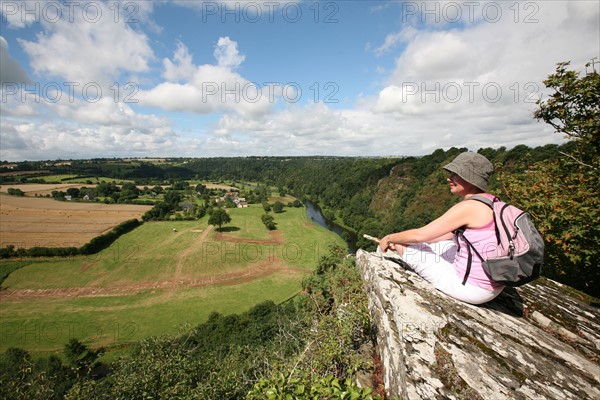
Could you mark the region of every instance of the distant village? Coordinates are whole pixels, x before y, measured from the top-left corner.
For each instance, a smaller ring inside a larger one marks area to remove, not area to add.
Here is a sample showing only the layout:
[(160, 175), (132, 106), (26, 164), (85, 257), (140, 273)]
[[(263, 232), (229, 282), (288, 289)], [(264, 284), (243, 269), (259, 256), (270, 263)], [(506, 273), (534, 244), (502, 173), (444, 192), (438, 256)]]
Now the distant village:
[(248, 207), (248, 203), (244, 197), (238, 197), (239, 193), (235, 191), (231, 191), (229, 192), (228, 192), (224, 195), (216, 199), (215, 202), (218, 204), (222, 203), (227, 204), (231, 202), (238, 208), (246, 208)]

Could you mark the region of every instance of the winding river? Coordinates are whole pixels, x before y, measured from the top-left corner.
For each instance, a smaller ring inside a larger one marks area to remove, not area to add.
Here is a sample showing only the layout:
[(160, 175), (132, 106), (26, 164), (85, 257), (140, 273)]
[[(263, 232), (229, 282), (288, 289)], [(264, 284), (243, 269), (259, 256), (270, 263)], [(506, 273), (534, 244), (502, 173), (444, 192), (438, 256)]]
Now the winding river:
[(308, 218), (317, 224), (337, 234), (345, 240), (348, 246), (348, 251), (353, 254), (357, 251), (356, 244), (357, 239), (356, 235), (352, 232), (340, 226), (334, 222), (327, 220), (323, 215), (321, 210), (319, 206), (307, 200), (304, 203), (306, 207), (306, 213)]

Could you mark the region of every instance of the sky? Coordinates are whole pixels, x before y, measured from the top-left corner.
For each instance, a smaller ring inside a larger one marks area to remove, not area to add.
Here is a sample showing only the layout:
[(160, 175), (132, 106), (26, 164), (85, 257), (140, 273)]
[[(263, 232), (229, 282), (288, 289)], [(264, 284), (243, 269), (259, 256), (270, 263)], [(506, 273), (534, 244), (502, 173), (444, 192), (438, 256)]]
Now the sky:
[(537, 99), (545, 100), (553, 92), (542, 83), (561, 61), (571, 61), (571, 68), (585, 74), (587, 61), (600, 59), (600, 0), (494, 1), (166, 1), (10, 1), (0, 0), (0, 161), (140, 157), (295, 156), (319, 155), (342, 156), (417, 156), (452, 147), (464, 147), (474, 151), (483, 147), (539, 146), (566, 140), (548, 125), (533, 118)]

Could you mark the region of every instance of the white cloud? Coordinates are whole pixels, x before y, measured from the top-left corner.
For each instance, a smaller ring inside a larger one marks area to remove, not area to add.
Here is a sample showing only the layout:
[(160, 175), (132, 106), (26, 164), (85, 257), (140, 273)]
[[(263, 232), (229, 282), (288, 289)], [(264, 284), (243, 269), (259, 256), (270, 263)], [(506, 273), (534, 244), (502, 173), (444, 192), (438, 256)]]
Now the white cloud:
[[(374, 113), (370, 108), (338, 110), (332, 110), (323, 103), (300, 106), (291, 106), (284, 110), (275, 112), (258, 119), (224, 115), (212, 131), (214, 138), (209, 140), (213, 149), (220, 143), (224, 144), (217, 153), (237, 155), (271, 154), (276, 155), (304, 155), (311, 154), (334, 155), (394, 155), (427, 154), (441, 147), (466, 146), (473, 150), (483, 147), (513, 146), (520, 144), (535, 146), (549, 142), (553, 131), (543, 124), (531, 123), (528, 113), (523, 113), (526, 120), (515, 126), (506, 123), (507, 118), (513, 120), (524, 116), (508, 116), (501, 113), (488, 112), (484, 114), (473, 112), (464, 112), (460, 119), (448, 118), (433, 118), (426, 114), (414, 115), (397, 115), (386, 113)], [(239, 146), (235, 151), (225, 143), (234, 143)], [(539, 132), (544, 132), (546, 137), (540, 142)], [(561, 137), (555, 137), (553, 142), (561, 142)]]
[(183, 81), (192, 79), (196, 68), (193, 64), (192, 56), (188, 51), (187, 47), (183, 43), (179, 42), (177, 44), (177, 48), (174, 54), (173, 61), (167, 58), (163, 60), (164, 71), (162, 75), (164, 78), (171, 82)]
[[(572, 60), (572, 66), (579, 69), (592, 58), (598, 55), (598, 25), (590, 24), (591, 19), (598, 21), (598, 7), (590, 7), (590, 2), (536, 2), (531, 9), (522, 10), (517, 23), (509, 4), (502, 3), (504, 17), (493, 23), (484, 19), (464, 26), (460, 29), (440, 30), (438, 26), (422, 25), (416, 33), (410, 28), (404, 51), (397, 56), (395, 69), (377, 96), (371, 110), (397, 121), (399, 126), (398, 135), (401, 142), (411, 136), (417, 135), (426, 148), (468, 144), (473, 150), (480, 146), (513, 146), (521, 143), (535, 146), (550, 142), (561, 142), (563, 137), (555, 135), (549, 127), (533, 119), (532, 113), (537, 107), (534, 100), (549, 95), (542, 82), (555, 68), (557, 61)], [(393, 42), (405, 37), (402, 31), (388, 36), (380, 47), (381, 51), (390, 49)], [(408, 154), (419, 150), (415, 147)], [(534, 19), (538, 22), (524, 23)]]
[[(24, 123), (19, 125), (15, 125), (4, 119), (0, 120), (0, 129), (3, 133), (0, 137), (0, 158), (3, 160), (10, 160), (31, 159), (32, 150), (36, 148), (36, 144), (30, 137), (27, 131), (31, 131), (35, 124), (28, 124)], [(10, 150), (10, 153), (3, 154), (5, 149)], [(20, 154), (23, 157), (19, 157)]]
[(230, 69), (234, 69), (240, 66), (241, 63), (245, 60), (245, 56), (239, 54), (237, 47), (237, 43), (233, 41), (228, 37), (221, 37), (218, 41), (214, 51), (214, 55), (217, 60), (219, 66)]
[(398, 59), (396, 70), (390, 80), (394, 82), (401, 80), (415, 78), (428, 80), (432, 79), (447, 80), (467, 76), (478, 69), (478, 61), (483, 56), (478, 49), (473, 47), (470, 36), (454, 31), (436, 31), (417, 35)]
[[(0, 0), (0, 15), (4, 23), (5, 20), (9, 29), (19, 29), (31, 25), (37, 21), (39, 21), (39, 16), (41, 12), (41, 4), (38, 0), (10, 1)], [(35, 12), (23, 12), (26, 10), (32, 10)]]
[(400, 44), (409, 42), (414, 39), (414, 38), (418, 32), (414, 27), (410, 26), (406, 26), (400, 31), (391, 33), (386, 36), (383, 44), (373, 50), (378, 57), (389, 52), (393, 50), (396, 46)]
[[(88, 158), (102, 156), (110, 157), (136, 155), (140, 156), (165, 154), (180, 154), (180, 138), (173, 130), (170, 119), (150, 114), (136, 113), (128, 104), (114, 101), (111, 97), (103, 97), (93, 101), (86, 101), (80, 98), (63, 95), (58, 97), (53, 94), (48, 97), (26, 97), (24, 102), (20, 95), (8, 97), (2, 108), (0, 147), (0, 159), (7, 160), (73, 158)], [(59, 99), (52, 102), (48, 99)]]
[[(390, 78), (390, 83), (396, 84), (412, 79), (445, 81), (451, 79), (466, 81), (489, 77), (494, 79), (512, 81), (516, 79), (540, 82), (548, 73), (553, 71), (555, 64), (560, 61), (569, 60), (580, 64), (597, 55), (598, 50), (594, 43), (598, 44), (598, 7), (590, 6), (592, 2), (568, 2), (541, 2), (531, 3), (535, 8), (521, 9), (516, 23), (512, 3), (494, 3), (503, 7), (502, 18), (496, 22), (483, 20), (478, 23), (466, 25), (462, 28), (445, 31), (431, 30), (424, 26), (408, 45), (405, 51), (397, 58), (396, 69)], [(595, 18), (596, 26), (588, 22)]]
[[(148, 71), (150, 62), (154, 56), (146, 35), (131, 28), (129, 24), (123, 22), (125, 14), (117, 18), (110, 4), (102, 2), (90, 2), (94, 5), (84, 11), (72, 12), (72, 22), (67, 15), (54, 22), (42, 19), (43, 31), (38, 33), (35, 40), (20, 39), (19, 42), (30, 58), (32, 67), (37, 74), (53, 78), (58, 78), (83, 84), (91, 82), (96, 82), (104, 86), (108, 86), (118, 79), (122, 72), (139, 73)], [(141, 12), (135, 15), (143, 16)]]
[[(357, 144), (357, 139), (353, 130), (347, 128), (351, 125), (345, 112), (332, 110), (321, 103), (303, 106), (291, 105), (285, 109), (260, 118), (244, 118), (233, 115), (224, 115), (219, 121), (213, 132), (219, 137), (242, 144), (241, 148), (237, 150), (249, 154), (297, 155), (318, 154), (340, 154), (340, 152), (352, 152)], [(365, 144), (364, 139), (359, 137), (360, 146)]]
[[(74, 121), (60, 120), (29, 122), (3, 118), (1, 127), (2, 131), (0, 151), (0, 159), (6, 160), (74, 158), (90, 158), (102, 155), (109, 157), (134, 155), (141, 156), (166, 154), (177, 154), (181, 152), (178, 136), (173, 132), (169, 121), (154, 116), (126, 115), (126, 111), (121, 111), (121, 115), (116, 115), (112, 121), (107, 121), (103, 124), (94, 124), (88, 125)], [(93, 118), (79, 117), (95, 123)]]
[(245, 57), (240, 55), (237, 49), (237, 43), (228, 37), (222, 37), (218, 40), (214, 53), (217, 65), (210, 64), (194, 65), (187, 47), (179, 41), (172, 60), (166, 58), (163, 62), (165, 70), (162, 76), (168, 81), (159, 84), (149, 90), (141, 91), (139, 96), (141, 105), (155, 107), (170, 111), (187, 112), (201, 114), (226, 111), (242, 115), (259, 116), (269, 111), (275, 101), (274, 91), (269, 88), (263, 89), (240, 75), (234, 70), (241, 65)]

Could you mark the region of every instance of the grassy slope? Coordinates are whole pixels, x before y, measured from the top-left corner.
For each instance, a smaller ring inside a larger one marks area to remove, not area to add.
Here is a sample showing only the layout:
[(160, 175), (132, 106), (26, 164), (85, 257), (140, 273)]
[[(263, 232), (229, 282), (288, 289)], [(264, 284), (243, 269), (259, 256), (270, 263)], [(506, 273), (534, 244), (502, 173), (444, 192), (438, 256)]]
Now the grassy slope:
[(186, 324), (193, 326), (205, 321), (212, 310), (225, 314), (241, 312), (260, 302), (267, 300), (282, 301), (299, 289), (298, 282), (279, 275), (275, 274), (259, 280), (232, 286), (213, 286), (178, 290), (172, 297), (164, 297), (157, 290), (131, 296), (70, 299), (52, 299), (32, 300), (15, 303), (4, 304), (2, 308), (0, 350), (4, 351), (10, 347), (21, 347), (33, 353), (60, 351), (70, 338), (75, 337), (93, 346), (118, 346), (147, 336), (177, 333), (180, 327)]
[[(152, 223), (147, 223), (120, 238), (108, 248), (94, 256), (48, 261), (36, 261), (12, 273), (2, 286), (9, 289), (34, 289), (92, 287), (103, 288), (134, 283), (167, 281), (174, 277), (178, 261), (182, 259), (180, 279), (190, 279), (214, 275), (241, 272), (257, 263), (268, 263), (276, 257), (284, 265), (309, 271), (330, 243), (343, 244), (340, 237), (309, 222), (303, 208), (295, 209), (286, 208), (284, 213), (273, 215), (286, 242), (280, 244), (231, 243), (215, 241), (215, 231), (211, 232), (204, 242), (198, 242), (200, 231), (207, 229), (206, 220)], [(205, 321), (213, 310), (224, 314), (241, 312), (264, 300), (283, 301), (298, 291), (303, 274), (285, 270), (251, 281), (230, 282), (229, 284), (171, 289), (149, 289), (136, 294), (105, 297), (31, 299), (3, 301), (0, 310), (0, 352), (10, 347), (20, 347), (35, 353), (59, 351), (70, 338), (75, 337), (93, 346), (107, 346), (114, 347), (152, 335), (176, 334), (182, 325), (188, 324), (193, 326)], [(259, 217), (265, 212), (258, 206), (252, 208), (230, 210), (233, 222), (227, 226), (241, 228), (225, 233), (229, 236), (268, 241), (269, 235)]]

